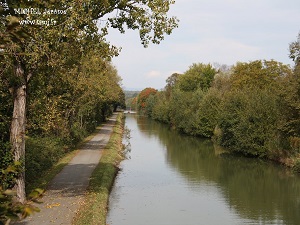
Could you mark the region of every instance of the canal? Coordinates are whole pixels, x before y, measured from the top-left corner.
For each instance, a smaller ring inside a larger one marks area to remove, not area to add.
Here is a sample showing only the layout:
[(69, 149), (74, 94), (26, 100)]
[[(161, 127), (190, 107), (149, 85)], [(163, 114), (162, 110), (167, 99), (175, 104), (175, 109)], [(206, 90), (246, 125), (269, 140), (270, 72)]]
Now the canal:
[(116, 180), (110, 196), (109, 211), (106, 224), (113, 225), (196, 225), (270, 224), (300, 224), (300, 176), (282, 167), (260, 160), (229, 155), (214, 147), (211, 141), (178, 134), (176, 131), (170, 130), (167, 126), (138, 115), (126, 115), (126, 125), (131, 131), (131, 151), (128, 159), (123, 161), (121, 165), (121, 170)]

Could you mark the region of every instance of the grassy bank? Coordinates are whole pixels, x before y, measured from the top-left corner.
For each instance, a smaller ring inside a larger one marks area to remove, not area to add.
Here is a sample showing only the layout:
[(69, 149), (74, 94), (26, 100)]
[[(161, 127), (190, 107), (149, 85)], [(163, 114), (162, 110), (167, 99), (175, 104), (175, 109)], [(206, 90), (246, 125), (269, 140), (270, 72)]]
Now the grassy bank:
[(74, 225), (93, 224), (104, 225), (106, 224), (107, 204), (109, 196), (110, 191), (114, 181), (116, 175), (118, 171), (118, 165), (123, 158), (122, 153), (123, 147), (122, 143), (123, 129), (123, 114), (119, 114), (117, 118), (117, 122), (112, 135), (108, 144), (105, 148), (99, 164), (94, 171), (91, 178), (90, 183), (85, 200), (72, 224)]

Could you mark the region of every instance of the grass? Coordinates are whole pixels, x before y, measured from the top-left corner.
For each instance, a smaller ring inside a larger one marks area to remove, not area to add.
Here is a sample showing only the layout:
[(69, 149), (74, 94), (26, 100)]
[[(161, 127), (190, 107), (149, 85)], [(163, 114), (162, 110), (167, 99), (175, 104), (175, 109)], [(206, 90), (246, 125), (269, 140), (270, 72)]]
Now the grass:
[(99, 163), (92, 175), (86, 197), (84, 202), (79, 210), (77, 215), (73, 221), (73, 225), (105, 225), (106, 223), (107, 207), (110, 191), (113, 185), (116, 175), (118, 171), (118, 165), (123, 158), (123, 147), (122, 143), (123, 131), (123, 114), (118, 114), (116, 125), (108, 143), (103, 152)]

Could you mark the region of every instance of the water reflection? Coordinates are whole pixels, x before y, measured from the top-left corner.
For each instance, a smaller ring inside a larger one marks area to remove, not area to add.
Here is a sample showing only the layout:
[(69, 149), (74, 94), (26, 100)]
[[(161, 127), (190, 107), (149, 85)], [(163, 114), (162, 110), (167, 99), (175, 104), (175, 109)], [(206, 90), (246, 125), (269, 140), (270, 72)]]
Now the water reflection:
[(160, 141), (166, 146), (167, 152), (167, 160), (170, 165), (175, 168), (184, 176), (191, 186), (196, 186), (196, 191), (199, 182), (208, 182), (217, 185), (220, 189), (229, 206), (234, 208), (242, 217), (253, 220), (266, 221), (274, 221), (283, 220), (285, 224), (300, 224), (300, 181), (299, 176), (294, 175), (284, 169), (266, 162), (255, 159), (250, 159), (242, 157), (236, 157), (225, 154), (219, 154), (220, 151), (212, 145), (211, 141), (180, 135), (174, 131), (170, 131), (167, 127), (161, 124), (143, 117), (138, 117), (137, 119), (140, 131), (147, 130), (152, 132), (147, 132), (148, 135), (158, 135)]
[[(292, 174), (285, 169), (260, 160), (233, 156), (225, 153), (215, 146), (208, 140), (181, 135), (164, 125), (151, 120), (145, 117), (133, 116), (129, 116), (126, 121), (127, 125), (130, 129), (137, 129), (141, 136), (135, 142), (145, 138), (140, 145), (145, 146), (145, 139), (148, 147), (154, 140), (159, 143), (160, 149), (163, 153), (165, 166), (185, 180), (185, 187), (194, 194), (192, 198), (185, 193), (181, 193), (184, 189), (177, 188), (179, 194), (174, 190), (177, 194), (178, 202), (173, 204), (181, 204), (184, 200), (179, 196), (185, 196), (187, 201), (191, 202), (190, 208), (181, 209), (190, 213), (193, 211), (192, 207), (198, 208), (202, 210), (214, 210), (209, 208), (210, 203), (216, 199), (220, 202), (220, 206), (215, 205), (215, 214), (202, 224), (213, 224), (214, 217), (225, 217), (224, 213), (238, 214), (237, 218), (232, 216), (227, 224), (297, 224), (300, 224), (300, 177)], [(148, 178), (140, 183), (146, 182), (145, 187), (150, 186), (158, 182)], [(156, 176), (166, 173), (160, 168), (159, 172)], [(161, 182), (167, 182), (168, 179), (174, 179), (164, 177)], [(138, 137), (133, 131), (132, 140)], [(223, 209), (222, 202), (226, 204), (226, 209)], [(207, 194), (206, 198), (199, 195)], [(122, 196), (117, 196), (118, 202)], [(130, 185), (130, 180), (129, 183), (121, 185)], [(192, 201), (197, 198), (201, 200)], [(188, 215), (193, 219), (193, 215)], [(221, 224), (226, 224), (224, 220)], [(152, 165), (155, 166), (154, 160)], [(137, 126), (133, 124), (137, 122)], [(174, 176), (169, 174), (166, 176)], [(196, 222), (193, 224), (201, 224)], [(178, 187), (171, 187), (175, 189)]]

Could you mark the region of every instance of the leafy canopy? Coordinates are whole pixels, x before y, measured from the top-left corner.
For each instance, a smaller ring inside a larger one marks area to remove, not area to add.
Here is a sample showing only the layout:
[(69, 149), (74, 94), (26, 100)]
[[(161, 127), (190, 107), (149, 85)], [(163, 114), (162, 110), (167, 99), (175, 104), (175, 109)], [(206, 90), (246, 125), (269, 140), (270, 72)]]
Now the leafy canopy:
[[(178, 26), (178, 19), (167, 15), (171, 5), (176, 2), (173, 0), (105, 0), (100, 1), (90, 0), (66, 0), (58, 1), (54, 0), (50, 1), (30, 0), (23, 0), (19, 1), (9, 1), (9, 10), (5, 10), (1, 7), (1, 25), (6, 27), (5, 34), (1, 34), (0, 39), (1, 48), (11, 41), (21, 44), (23, 40), (30, 37), (34, 31), (26, 28), (33, 27), (36, 32), (45, 29), (45, 26), (34, 26), (29, 25), (23, 26), (19, 25), (20, 20), (25, 20), (29, 18), (30, 20), (39, 19), (47, 20), (50, 19), (57, 21), (54, 26), (56, 30), (61, 30), (63, 35), (69, 32), (78, 31), (93, 34), (98, 33), (97, 21), (100, 21), (101, 35), (106, 36), (109, 27), (115, 28), (124, 33), (126, 29), (139, 30), (140, 39), (142, 44), (147, 47), (150, 42), (158, 44), (163, 40), (165, 34), (170, 35), (172, 30)], [(21, 8), (30, 8), (50, 9), (64, 10), (67, 14), (60, 14), (56, 15), (50, 14), (40, 15), (30, 14), (29, 16), (16, 14), (14, 9)]]
[(181, 76), (179, 76), (178, 81), (179, 88), (183, 91), (194, 91), (198, 89), (199, 88), (203, 90), (207, 90), (211, 85), (215, 75), (218, 72), (209, 64), (195, 63)]

